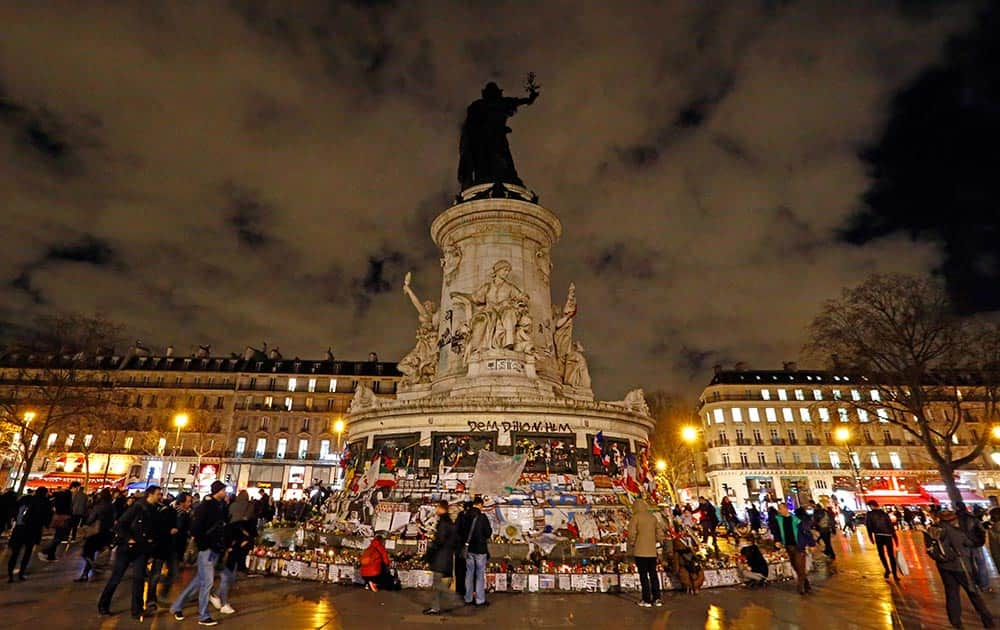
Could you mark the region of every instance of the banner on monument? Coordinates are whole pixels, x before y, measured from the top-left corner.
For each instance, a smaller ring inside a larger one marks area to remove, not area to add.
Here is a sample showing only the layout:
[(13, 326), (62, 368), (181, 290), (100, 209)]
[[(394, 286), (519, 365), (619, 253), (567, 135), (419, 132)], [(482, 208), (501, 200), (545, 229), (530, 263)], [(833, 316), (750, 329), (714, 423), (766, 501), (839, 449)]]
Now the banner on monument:
[(500, 455), (490, 450), (480, 450), (476, 464), (475, 472), (469, 486), (470, 492), (474, 494), (493, 495), (509, 494), (517, 483), (525, 466), (526, 460), (523, 455), (508, 456)]

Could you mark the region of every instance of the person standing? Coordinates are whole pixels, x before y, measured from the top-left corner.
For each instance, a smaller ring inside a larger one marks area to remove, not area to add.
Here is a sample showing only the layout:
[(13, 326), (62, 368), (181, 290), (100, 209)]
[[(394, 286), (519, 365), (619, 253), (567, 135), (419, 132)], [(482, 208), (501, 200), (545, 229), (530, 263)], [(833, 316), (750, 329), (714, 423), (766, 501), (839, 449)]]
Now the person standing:
[(198, 593), (199, 611), (199, 625), (213, 626), (219, 623), (209, 615), (209, 598), (214, 580), (214, 571), (215, 565), (225, 547), (226, 508), (223, 502), (226, 495), (226, 484), (218, 480), (212, 482), (209, 495), (195, 507), (191, 525), (191, 531), (198, 549), (197, 566), (197, 573), (170, 607), (176, 621), (184, 620), (183, 608), (186, 601), (194, 594)]
[(78, 492), (81, 484), (75, 481), (71, 483), (69, 489), (57, 491), (52, 497), (52, 504), (55, 513), (50, 524), (54, 531), (52, 540), (39, 551), (39, 558), (50, 563), (56, 561), (56, 551), (60, 543), (68, 539), (72, 524), (72, 516), (73, 512), (72, 503), (73, 493)]
[(786, 503), (782, 501), (768, 524), (777, 548), (786, 550), (793, 570), (796, 574), (798, 594), (804, 595), (812, 591), (806, 571), (806, 564), (805, 551), (800, 545), (799, 533), (801, 528), (801, 523), (799, 518), (790, 512)]
[(698, 509), (699, 515), (699, 522), (702, 534), (702, 545), (707, 545), (709, 538), (711, 538), (714, 551), (718, 556), (719, 550), (717, 540), (717, 530), (719, 523), (719, 518), (715, 508), (707, 498), (701, 496)]
[(85, 582), (89, 581), (91, 574), (95, 572), (94, 565), (97, 554), (111, 543), (113, 534), (114, 520), (114, 514), (110, 490), (105, 488), (100, 491), (85, 520), (85, 524), (92, 529), (85, 538), (81, 555), (84, 561), (84, 566), (80, 577), (74, 581), (78, 582)]
[(895, 545), (899, 543), (896, 530), (888, 514), (878, 506), (877, 501), (871, 500), (867, 502), (869, 511), (865, 518), (865, 525), (870, 541), (876, 545), (880, 560), (884, 568), (884, 578), (888, 579), (890, 575), (890, 568), (894, 580), (899, 581), (898, 569), (895, 554)]
[(750, 523), (751, 533), (757, 533), (760, 529), (762, 525), (761, 513), (755, 504), (751, 504), (747, 510), (749, 525)]
[(70, 525), (69, 536), (70, 542), (75, 542), (79, 525), (83, 522), (88, 510), (88, 497), (82, 485), (77, 484), (75, 488), (71, 485), (72, 494), (71, 497), (71, 507), (72, 513)]
[(489, 519), (482, 512), (484, 502), (482, 496), (476, 496), (470, 511), (468, 530), (462, 539), (467, 547), (466, 558), (466, 580), (464, 600), (466, 604), (480, 606), (487, 606), (485, 586), (485, 570), (488, 557), (488, 543), (493, 534)]
[(155, 611), (159, 604), (158, 594), (166, 595), (170, 590), (177, 572), (177, 558), (175, 546), (175, 537), (178, 532), (178, 513), (175, 504), (166, 504), (158, 507), (154, 514), (154, 524), (156, 536), (155, 546), (152, 552), (152, 559), (147, 599), (147, 607)]
[(641, 583), (642, 597), (638, 605), (642, 607), (662, 606), (659, 578), (656, 570), (657, 566), (657, 554), (656, 543), (662, 536), (657, 520), (650, 512), (649, 507), (643, 499), (637, 498), (632, 505), (632, 516), (627, 527), (628, 545), (634, 556)]
[(924, 540), (928, 555), (935, 561), (945, 590), (945, 603), (948, 617), (952, 627), (962, 628), (961, 589), (965, 591), (979, 616), (985, 628), (994, 628), (995, 624), (993, 616), (982, 596), (971, 582), (969, 574), (971, 561), (971, 550), (975, 545), (958, 525), (958, 516), (954, 511), (944, 510), (938, 514), (937, 521), (924, 531)]
[(162, 497), (162, 490), (157, 486), (151, 485), (146, 488), (144, 497), (128, 508), (118, 521), (113, 569), (98, 601), (98, 610), (101, 615), (111, 615), (110, 607), (113, 596), (128, 568), (132, 566), (131, 614), (133, 618), (141, 621), (145, 612), (144, 599), (146, 585), (148, 557), (156, 547), (155, 511)]
[(229, 603), (229, 593), (236, 580), (237, 573), (241, 566), (245, 567), (246, 558), (256, 537), (256, 517), (254, 507), (246, 490), (241, 490), (236, 499), (229, 507), (229, 523), (226, 529), (227, 549), (224, 562), (221, 567), (218, 595), (209, 595), (210, 603), (221, 613), (226, 615), (235, 613), (235, 609)]
[(457, 530), (449, 512), (449, 503), (443, 500), (438, 502), (435, 509), (438, 519), (434, 537), (429, 546), (424, 558), (434, 575), (434, 593), (430, 606), (422, 612), (428, 615), (437, 615), (443, 611), (445, 598), (451, 598), (450, 586), (457, 543)]
[[(454, 581), (456, 594), (464, 600), (465, 595), (466, 573), (466, 564), (465, 551), (462, 546), (456, 542), (454, 553)], [(464, 502), (462, 511), (459, 513), (455, 522), (457, 535), (459, 541), (464, 541), (461, 532), (468, 532), (470, 522), (472, 505), (471, 501)]]
[(725, 496), (722, 500), (720, 508), (721, 517), (727, 532), (727, 536), (732, 536), (735, 544), (739, 538), (737, 531), (739, 521), (735, 506), (729, 496)]
[(996, 567), (1000, 567), (1000, 507), (994, 507), (989, 510), (989, 516), (990, 520), (987, 524), (987, 530), (988, 547), (993, 560)]
[(817, 505), (814, 501), (810, 500), (810, 507), (813, 511), (812, 518), (813, 527), (817, 532), (824, 545), (824, 554), (831, 562), (836, 560), (836, 555), (832, 545), (832, 536), (834, 531), (835, 523), (833, 514), (826, 506), (826, 500), (824, 497), (822, 505)]
[(972, 543), (970, 571), (975, 584), (981, 591), (990, 592), (989, 573), (984, 554), (984, 547), (987, 541), (987, 536), (980, 517), (970, 512), (963, 502), (958, 502), (956, 511), (959, 526)]
[(10, 584), (14, 582), (14, 570), (19, 557), (22, 553), (19, 574), (19, 581), (26, 580), (27, 570), (31, 557), (33, 548), (40, 543), (43, 529), (48, 526), (52, 519), (52, 508), (47, 496), (47, 488), (41, 487), (33, 495), (22, 497), (18, 504), (14, 527), (9, 540), (10, 554), (8, 561), (8, 575)]

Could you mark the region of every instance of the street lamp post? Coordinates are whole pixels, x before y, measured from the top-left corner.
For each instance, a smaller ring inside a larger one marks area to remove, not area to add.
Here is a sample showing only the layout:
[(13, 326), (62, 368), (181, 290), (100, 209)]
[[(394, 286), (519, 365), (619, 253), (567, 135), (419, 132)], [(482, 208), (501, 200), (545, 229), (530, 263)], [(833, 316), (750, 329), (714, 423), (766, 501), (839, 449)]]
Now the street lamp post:
[(691, 425), (682, 427), (681, 434), (682, 439), (688, 444), (691, 449), (692, 455), (692, 471), (695, 477), (695, 491), (696, 497), (700, 497), (700, 456), (696, 448), (697, 443), (699, 440), (700, 433), (698, 428)]
[(185, 413), (177, 413), (173, 419), (173, 424), (176, 430), (175, 440), (172, 453), (171, 461), (164, 471), (163, 478), (163, 483), (165, 491), (169, 485), (169, 481), (171, 472), (171, 468), (175, 467), (177, 461), (180, 443), (180, 436), (181, 430), (189, 423), (189, 416)]
[(344, 431), (346, 427), (344, 420), (339, 416), (334, 423), (333, 427), (334, 431), (337, 436), (337, 452), (340, 453), (342, 449), (341, 439)]
[(859, 462), (854, 459), (851, 452), (849, 444), (851, 435), (850, 430), (846, 427), (840, 427), (835, 430), (834, 435), (835, 439), (842, 444), (847, 455), (854, 477), (857, 490), (861, 497), (861, 503), (865, 505), (865, 493), (863, 484), (860, 473)]

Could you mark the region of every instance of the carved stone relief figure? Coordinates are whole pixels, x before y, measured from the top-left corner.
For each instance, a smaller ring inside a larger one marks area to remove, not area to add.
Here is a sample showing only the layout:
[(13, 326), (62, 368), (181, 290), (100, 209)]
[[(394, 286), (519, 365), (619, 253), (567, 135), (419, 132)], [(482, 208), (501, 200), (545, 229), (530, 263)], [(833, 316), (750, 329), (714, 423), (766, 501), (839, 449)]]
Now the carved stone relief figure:
[(517, 342), (517, 332), (518, 324), (522, 317), (522, 303), (527, 304), (528, 296), (519, 288), (507, 279), (512, 269), (511, 264), (505, 260), (500, 260), (492, 266), (489, 280), (472, 293), (451, 292), (451, 297), (455, 303), (461, 305), (465, 311), (468, 336), (464, 348), (464, 359), (467, 364), (474, 353), (495, 349), (514, 349)]
[(578, 389), (591, 389), (591, 379), (586, 359), (583, 353), (583, 345), (576, 341), (566, 358), (566, 365), (564, 375), (564, 382), (565, 384)]
[(411, 288), (411, 273), (406, 273), (403, 289), (405, 294), (409, 297), (418, 314), (419, 324), (416, 334), (416, 343), (414, 347), (398, 364), (397, 368), (404, 375), (399, 385), (406, 387), (421, 383), (429, 383), (435, 374), (437, 366), (438, 350), (438, 312), (435, 303), (431, 301), (421, 302)]
[(567, 300), (561, 310), (558, 306), (553, 307), (552, 325), (553, 329), (553, 354), (556, 362), (558, 374), (564, 375), (566, 368), (566, 360), (572, 348), (573, 320), (577, 311), (577, 304), (575, 294), (575, 285), (571, 283), (568, 290)]
[(450, 285), (458, 271), (461, 263), (463, 254), (461, 247), (453, 242), (450, 242), (443, 247), (443, 255), (440, 261), (446, 286)]
[(356, 388), (354, 395), (348, 409), (348, 413), (353, 413), (377, 406), (377, 398), (372, 390), (363, 383), (359, 383)]
[(552, 266), (550, 254), (550, 248), (545, 246), (541, 246), (536, 250), (535, 257), (535, 263), (538, 270), (542, 276), (546, 284), (549, 282)]

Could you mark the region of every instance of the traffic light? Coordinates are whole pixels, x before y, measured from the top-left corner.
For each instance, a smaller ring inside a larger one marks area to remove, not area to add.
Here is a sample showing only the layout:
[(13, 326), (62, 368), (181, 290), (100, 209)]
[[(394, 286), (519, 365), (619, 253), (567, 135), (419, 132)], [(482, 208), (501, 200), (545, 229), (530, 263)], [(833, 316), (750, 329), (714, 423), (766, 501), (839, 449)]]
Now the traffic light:
[(225, 481), (227, 484), (232, 482), (232, 475), (229, 473), (228, 472), (225, 476)]

